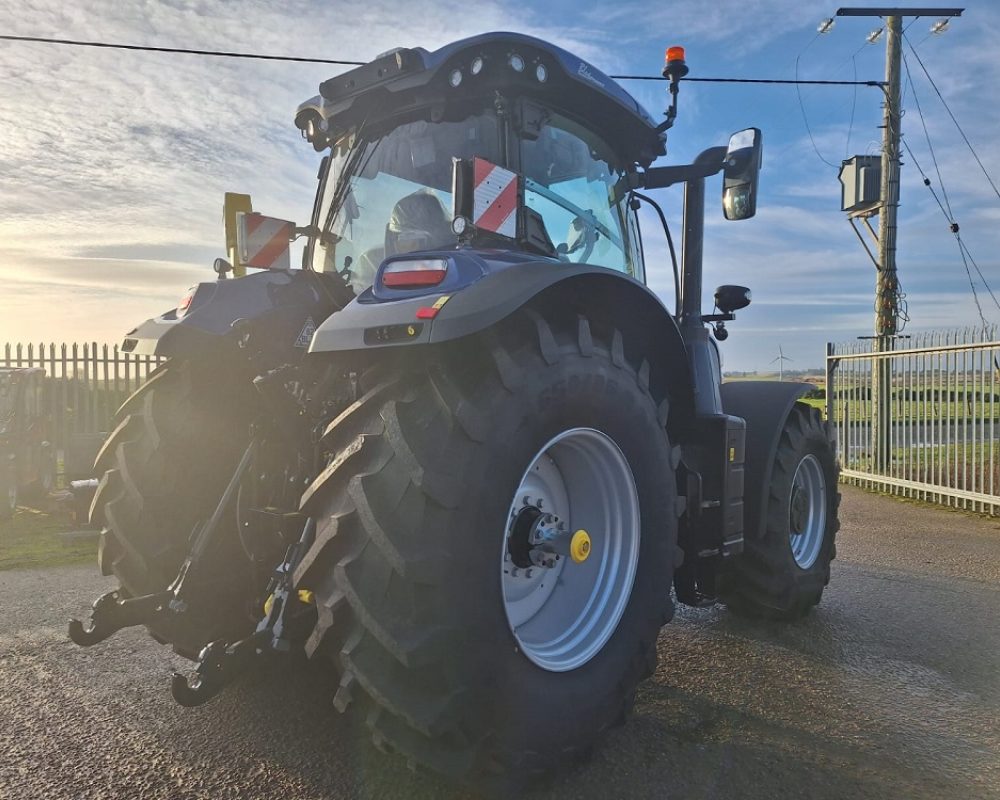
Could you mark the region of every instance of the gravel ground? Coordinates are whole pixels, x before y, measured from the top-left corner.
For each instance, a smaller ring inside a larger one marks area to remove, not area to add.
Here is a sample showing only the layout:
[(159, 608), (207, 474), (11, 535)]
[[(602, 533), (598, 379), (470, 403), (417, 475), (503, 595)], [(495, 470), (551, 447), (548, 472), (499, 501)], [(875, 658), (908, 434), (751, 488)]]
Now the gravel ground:
[[(567, 798), (1000, 798), (1000, 526), (995, 522), (845, 489), (838, 560), (824, 602), (810, 618), (789, 626), (741, 621), (721, 609), (685, 610), (661, 634), (659, 672), (641, 690), (635, 714), (584, 767), (536, 796)], [(256, 673), (202, 709), (185, 710), (173, 704), (168, 691), (168, 673), (182, 661), (135, 629), (90, 649), (75, 648), (65, 637), (65, 618), (85, 613), (89, 600), (112, 584), (89, 566), (0, 573), (0, 792), (1, 800), (109, 798), (331, 798), (457, 798), (463, 795), (370, 749), (361, 724), (331, 709), (332, 688), (324, 675), (304, 671)]]

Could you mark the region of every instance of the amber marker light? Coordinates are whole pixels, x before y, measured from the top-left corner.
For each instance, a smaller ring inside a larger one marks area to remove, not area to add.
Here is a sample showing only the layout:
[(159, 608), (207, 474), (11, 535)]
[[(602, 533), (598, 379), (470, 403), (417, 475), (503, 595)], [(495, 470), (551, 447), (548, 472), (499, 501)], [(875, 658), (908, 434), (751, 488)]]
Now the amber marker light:
[(685, 76), (689, 71), (685, 61), (685, 49), (681, 46), (671, 46), (666, 49), (665, 56), (665, 65), (663, 69), (662, 75), (675, 83)]

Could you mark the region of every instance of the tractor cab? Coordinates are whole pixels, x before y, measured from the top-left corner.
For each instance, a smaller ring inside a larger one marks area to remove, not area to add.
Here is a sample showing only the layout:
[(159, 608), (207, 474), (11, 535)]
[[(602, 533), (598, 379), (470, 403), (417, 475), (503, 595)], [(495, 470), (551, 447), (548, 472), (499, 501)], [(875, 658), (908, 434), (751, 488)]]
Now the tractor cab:
[[(420, 49), (395, 51), (320, 85), (321, 94), (299, 107), (295, 123), (317, 150), (330, 149), (322, 164), (304, 266), (323, 272), (338, 272), (359, 292), (372, 284), (378, 266), (386, 259), (408, 253), (451, 249), (469, 243), (488, 248), (525, 250), (543, 258), (608, 267), (642, 280), (644, 273), (635, 220), (624, 193), (616, 190), (629, 175), (664, 152), (664, 137), (646, 111), (595, 67), (547, 43), (521, 35), (496, 33), (463, 40), (433, 53)], [(469, 168), (468, 191), (455, 190), (464, 164)]]
[[(103, 527), (100, 566), (125, 586), (97, 598), (89, 622), (71, 621), (71, 640), (88, 647), (129, 626), (146, 625), (156, 638), (199, 660), (193, 674), (174, 673), (170, 691), (186, 707), (208, 702), (256, 659), (294, 653), (325, 660), (336, 679), (335, 707), (360, 711), (377, 744), (489, 794), (520, 795), (520, 783), (570, 766), (627, 713), (642, 675), (655, 669), (657, 636), (677, 602), (700, 607), (722, 601), (738, 612), (768, 618), (799, 618), (820, 600), (834, 550), (837, 465), (819, 412), (795, 401), (809, 387), (780, 382), (722, 384), (716, 340), (751, 296), (743, 286), (720, 287), (712, 314), (701, 313), (705, 180), (723, 172), (723, 210), (729, 220), (754, 214), (761, 133), (752, 127), (682, 165), (654, 166), (677, 111), (678, 82), (687, 71), (682, 48), (669, 48), (663, 73), (671, 103), (659, 124), (597, 68), (549, 43), (501, 32), (463, 40), (438, 50), (398, 49), (321, 84), (319, 96), (298, 108), (296, 127), (323, 157), (312, 217), (305, 226), (253, 213), (249, 196), (226, 196), (227, 244), (232, 262), (216, 261), (220, 281), (200, 284), (175, 308), (129, 333), (123, 349), (169, 359), (126, 405), (128, 412), (96, 459), (103, 476), (91, 507)], [(670, 238), (665, 215), (643, 190), (684, 184), (684, 235), (673, 311), (645, 283), (636, 207), (651, 203)], [(290, 269), (289, 241), (305, 237), (303, 269)]]

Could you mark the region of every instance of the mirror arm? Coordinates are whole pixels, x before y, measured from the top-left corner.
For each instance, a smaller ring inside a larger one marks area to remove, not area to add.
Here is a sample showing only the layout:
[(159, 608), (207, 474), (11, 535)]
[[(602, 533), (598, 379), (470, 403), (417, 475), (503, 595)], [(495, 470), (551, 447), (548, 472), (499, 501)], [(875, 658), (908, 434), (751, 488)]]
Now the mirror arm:
[(724, 167), (727, 148), (723, 146), (718, 146), (707, 149), (698, 155), (693, 164), (658, 167), (649, 168), (638, 174), (641, 188), (652, 189), (663, 188), (701, 178), (706, 178), (721, 172)]

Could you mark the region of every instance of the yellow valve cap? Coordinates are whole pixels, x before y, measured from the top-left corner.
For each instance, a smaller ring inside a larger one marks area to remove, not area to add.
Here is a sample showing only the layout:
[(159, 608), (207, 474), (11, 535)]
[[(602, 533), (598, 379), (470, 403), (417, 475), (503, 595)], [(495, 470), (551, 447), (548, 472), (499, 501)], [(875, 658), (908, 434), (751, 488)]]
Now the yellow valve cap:
[(575, 532), (570, 543), (570, 556), (574, 562), (580, 564), (587, 560), (591, 552), (591, 540), (589, 535), (586, 531), (581, 529)]

